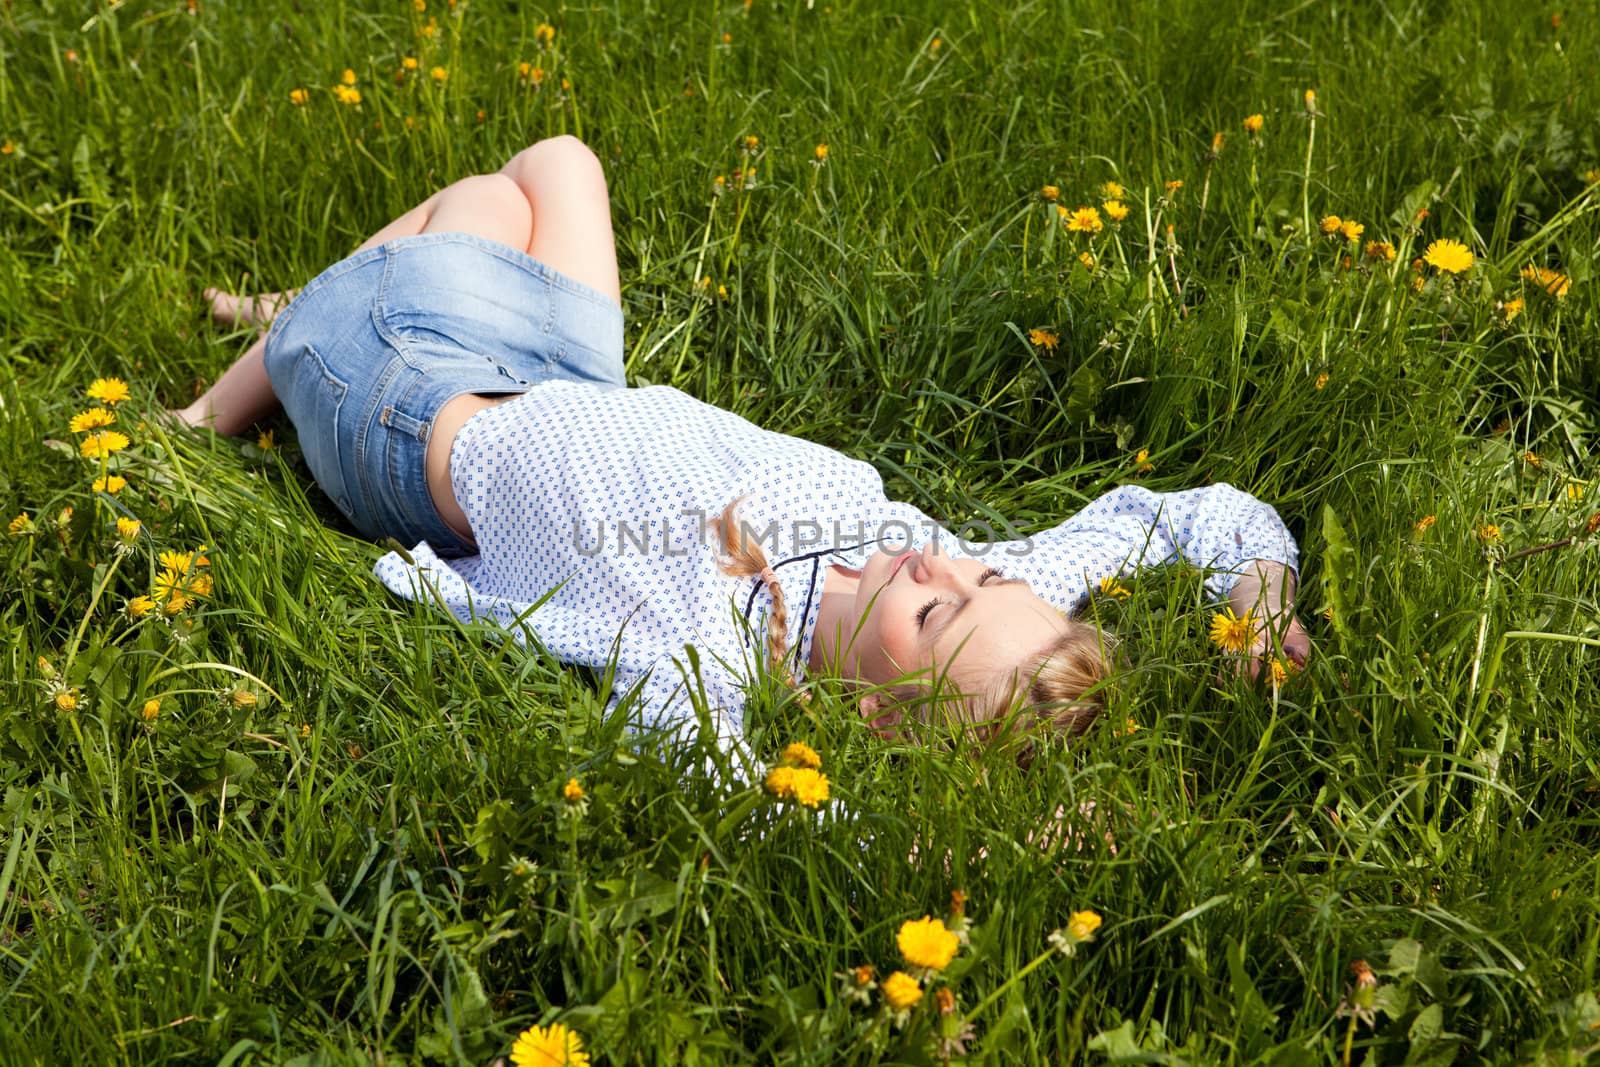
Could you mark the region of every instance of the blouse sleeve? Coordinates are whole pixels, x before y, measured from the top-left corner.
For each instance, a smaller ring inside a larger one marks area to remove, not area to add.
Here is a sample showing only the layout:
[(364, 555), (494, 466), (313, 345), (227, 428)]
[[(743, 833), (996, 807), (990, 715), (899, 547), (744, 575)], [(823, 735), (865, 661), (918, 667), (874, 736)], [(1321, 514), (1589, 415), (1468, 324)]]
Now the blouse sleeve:
[(1209, 571), (1205, 587), (1219, 598), (1227, 594), (1252, 560), (1274, 561), (1297, 570), (1298, 554), (1294, 539), (1273, 508), (1226, 483), (1162, 494), (1137, 486), (1122, 486), (1108, 493), (1057, 526), (1025, 539), (991, 546), (990, 562), (1009, 577), (1023, 578), (1041, 596), (1063, 611), (1078, 611), (1102, 580), (1178, 559)]

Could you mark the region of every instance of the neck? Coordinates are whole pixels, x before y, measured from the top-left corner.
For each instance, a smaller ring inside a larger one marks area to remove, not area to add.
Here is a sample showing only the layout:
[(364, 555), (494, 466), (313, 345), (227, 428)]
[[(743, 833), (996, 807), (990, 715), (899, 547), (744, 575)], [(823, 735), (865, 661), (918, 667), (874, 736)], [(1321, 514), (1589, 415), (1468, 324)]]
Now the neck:
[(825, 568), (823, 588), (808, 663), (808, 671), (813, 677), (835, 667), (841, 677), (854, 678), (855, 654), (848, 654), (848, 662), (841, 662), (838, 650), (846, 646), (852, 636), (850, 630), (854, 622), (854, 608), (861, 572), (852, 568), (830, 565)]

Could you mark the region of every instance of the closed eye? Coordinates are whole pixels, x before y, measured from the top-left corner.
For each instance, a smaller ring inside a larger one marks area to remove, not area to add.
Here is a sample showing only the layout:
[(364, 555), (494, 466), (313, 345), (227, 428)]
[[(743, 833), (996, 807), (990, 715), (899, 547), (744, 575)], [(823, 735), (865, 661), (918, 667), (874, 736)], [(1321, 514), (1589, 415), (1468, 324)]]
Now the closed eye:
[[(919, 630), (924, 628), (928, 614), (938, 605), (944, 602), (936, 598), (926, 603), (916, 612), (915, 617)], [(991, 578), (1006, 580), (1002, 572), (992, 567), (985, 570), (978, 580), (978, 584), (983, 585)]]

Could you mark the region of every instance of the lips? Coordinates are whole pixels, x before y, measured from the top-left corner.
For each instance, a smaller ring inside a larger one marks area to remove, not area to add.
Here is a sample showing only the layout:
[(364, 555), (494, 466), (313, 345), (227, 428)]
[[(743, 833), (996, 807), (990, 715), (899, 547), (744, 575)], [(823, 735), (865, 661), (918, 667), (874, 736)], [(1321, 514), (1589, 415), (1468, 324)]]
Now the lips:
[(891, 565), (891, 569), (887, 581), (892, 581), (898, 573), (909, 561), (915, 553), (909, 550), (903, 552)]

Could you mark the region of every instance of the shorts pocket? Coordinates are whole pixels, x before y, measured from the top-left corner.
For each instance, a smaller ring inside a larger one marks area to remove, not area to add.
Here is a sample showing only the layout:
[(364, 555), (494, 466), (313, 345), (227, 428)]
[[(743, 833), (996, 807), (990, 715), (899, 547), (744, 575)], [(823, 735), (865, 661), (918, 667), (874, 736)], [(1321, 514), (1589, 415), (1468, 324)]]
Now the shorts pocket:
[(299, 346), (298, 352), (274, 352), (268, 362), (269, 375), (288, 415), (296, 428), (305, 460), (318, 485), (348, 519), (355, 520), (342, 460), (341, 414), (350, 386), (330, 370), (326, 362), (312, 345), (306, 343)]

